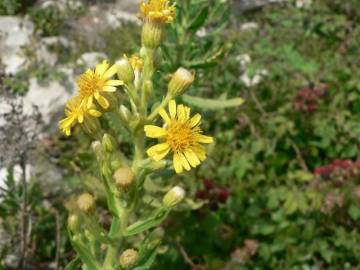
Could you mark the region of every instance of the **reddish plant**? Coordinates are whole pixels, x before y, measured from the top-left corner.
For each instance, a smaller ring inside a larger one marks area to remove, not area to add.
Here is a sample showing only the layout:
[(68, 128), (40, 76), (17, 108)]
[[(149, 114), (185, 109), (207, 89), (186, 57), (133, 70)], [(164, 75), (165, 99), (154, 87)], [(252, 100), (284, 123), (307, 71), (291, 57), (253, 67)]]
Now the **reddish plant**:
[(297, 94), (294, 101), (294, 105), (296, 109), (298, 111), (311, 113), (317, 110), (321, 100), (326, 97), (327, 89), (326, 85), (321, 85), (317, 86), (311, 85), (310, 86), (302, 88)]
[(197, 191), (196, 196), (199, 199), (204, 200), (208, 200), (210, 209), (214, 211), (215, 211), (219, 208), (219, 204), (225, 204), (228, 199), (230, 195), (230, 191), (228, 188), (217, 185), (213, 180), (209, 179), (205, 179), (204, 178), (203, 183), (204, 188), (200, 190)]

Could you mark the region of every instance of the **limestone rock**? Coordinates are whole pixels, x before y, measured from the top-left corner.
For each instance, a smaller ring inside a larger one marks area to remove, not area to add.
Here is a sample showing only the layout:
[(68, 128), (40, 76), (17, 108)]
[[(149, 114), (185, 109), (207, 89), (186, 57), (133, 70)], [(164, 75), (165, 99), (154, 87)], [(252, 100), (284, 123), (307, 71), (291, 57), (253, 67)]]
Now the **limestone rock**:
[(21, 70), (26, 67), (27, 62), (28, 62), (22, 51), (22, 48), (27, 45), (31, 42), (31, 38), (34, 32), (34, 25), (29, 19), (15, 16), (0, 16), (0, 58), (1, 62), (5, 65), (5, 70), (6, 74), (15, 74)]
[[(46, 85), (40, 85), (36, 78), (31, 78), (29, 84), (29, 89), (28, 93), (24, 96), (24, 111), (31, 111), (32, 105), (36, 105), (41, 113), (43, 121), (46, 125), (50, 124), (51, 120), (54, 120), (59, 113), (62, 112), (68, 99), (72, 96), (72, 89), (68, 90), (61, 84), (57, 81), (52, 81)], [(55, 123), (56, 125), (59, 119), (55, 119)]]
[(89, 68), (93, 68), (99, 63), (104, 60), (107, 60), (108, 58), (106, 54), (101, 52), (87, 52), (89, 53), (85, 53), (77, 60), (77, 64)]

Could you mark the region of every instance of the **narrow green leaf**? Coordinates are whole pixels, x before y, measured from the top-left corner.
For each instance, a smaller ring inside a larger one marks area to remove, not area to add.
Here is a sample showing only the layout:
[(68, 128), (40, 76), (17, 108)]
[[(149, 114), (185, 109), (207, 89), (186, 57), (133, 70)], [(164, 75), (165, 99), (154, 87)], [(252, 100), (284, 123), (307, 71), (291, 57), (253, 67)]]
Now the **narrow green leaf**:
[(183, 101), (193, 106), (195, 106), (201, 108), (205, 110), (216, 110), (223, 109), (231, 107), (236, 107), (241, 105), (244, 103), (244, 99), (240, 98), (236, 98), (224, 100), (205, 99), (203, 98), (186, 95), (183, 95)]
[(196, 17), (190, 24), (188, 28), (188, 30), (196, 32), (199, 29), (203, 26), (208, 16), (209, 10), (208, 11), (208, 6), (204, 6), (206, 7), (202, 8)]
[(138, 234), (144, 231), (157, 226), (163, 222), (169, 213), (169, 210), (166, 210), (162, 209), (160, 210), (155, 212), (155, 214), (151, 217), (147, 219), (138, 221), (126, 228), (126, 229), (124, 233), (125, 236), (129, 236), (133, 235)]
[(133, 270), (146, 270), (150, 269), (150, 268), (154, 262), (157, 255), (157, 252), (156, 247), (150, 254), (143, 258), (147, 258), (144, 261), (139, 263), (141, 265), (136, 266)]
[(65, 268), (65, 270), (75, 270), (79, 268), (77, 267), (81, 264), (81, 260), (79, 256), (75, 257)]
[(100, 270), (101, 268), (99, 264), (98, 264), (90, 253), (88, 249), (81, 244), (75, 241), (72, 241), (72, 244), (74, 248), (79, 255), (81, 259), (86, 265), (89, 269), (90, 270)]

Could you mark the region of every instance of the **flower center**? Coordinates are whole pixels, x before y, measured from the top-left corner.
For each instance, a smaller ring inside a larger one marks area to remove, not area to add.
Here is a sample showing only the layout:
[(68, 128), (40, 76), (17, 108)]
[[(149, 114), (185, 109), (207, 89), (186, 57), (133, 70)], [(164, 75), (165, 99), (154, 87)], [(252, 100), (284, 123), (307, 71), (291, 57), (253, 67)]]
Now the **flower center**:
[(198, 135), (200, 131), (199, 127), (191, 128), (188, 122), (180, 122), (176, 120), (175, 120), (169, 126), (166, 138), (167, 143), (169, 144), (173, 152), (181, 152), (188, 148), (196, 142), (196, 135)]
[(88, 97), (93, 95), (98, 91), (104, 86), (104, 82), (101, 77), (97, 74), (95, 72), (91, 71), (84, 74), (79, 77), (78, 83), (80, 95), (82, 97)]

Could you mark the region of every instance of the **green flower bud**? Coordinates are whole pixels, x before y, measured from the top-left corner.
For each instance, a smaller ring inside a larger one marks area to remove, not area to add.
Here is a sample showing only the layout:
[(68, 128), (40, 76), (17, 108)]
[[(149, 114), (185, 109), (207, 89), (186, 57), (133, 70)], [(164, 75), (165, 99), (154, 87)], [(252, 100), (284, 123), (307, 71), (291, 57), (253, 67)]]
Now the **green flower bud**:
[(161, 48), (159, 47), (156, 51), (154, 57), (154, 66), (157, 68), (159, 68), (161, 65), (163, 58), (163, 54)]
[(94, 141), (91, 145), (91, 147), (94, 153), (96, 154), (97, 158), (101, 158), (103, 155), (103, 148), (100, 142), (101, 141)]
[(121, 105), (120, 108), (119, 112), (124, 120), (129, 121), (131, 116), (131, 113), (127, 107), (123, 105)]
[(127, 191), (134, 185), (135, 181), (135, 176), (133, 172), (130, 168), (126, 167), (121, 168), (117, 169), (113, 177), (118, 188), (122, 191)]
[(179, 186), (176, 186), (171, 189), (171, 190), (167, 192), (163, 199), (163, 202), (164, 206), (169, 207), (167, 208), (173, 207), (180, 203), (184, 198), (185, 197), (185, 193), (184, 189)]
[(119, 79), (123, 81), (127, 84), (131, 83), (134, 81), (135, 77), (134, 71), (132, 66), (127, 58), (122, 58), (122, 59), (117, 62), (116, 61), (117, 67), (117, 72)]
[(174, 73), (168, 87), (168, 90), (171, 96), (174, 97), (181, 95), (191, 86), (194, 81), (195, 77), (193, 73), (192, 73), (186, 69), (181, 67)]
[(139, 260), (139, 256), (138, 252), (134, 249), (127, 249), (121, 254), (120, 259), (120, 266), (125, 269), (129, 269), (133, 267), (137, 264)]
[(150, 21), (146, 21), (144, 25), (143, 24), (142, 37), (142, 43), (146, 48), (153, 49), (157, 49), (161, 44), (164, 38), (164, 26), (162, 23), (158, 23)]
[(68, 221), (68, 227), (70, 230), (70, 231), (74, 233), (78, 231), (80, 227), (80, 219), (78, 215), (76, 214), (71, 214), (70, 216), (69, 214)]
[(88, 193), (84, 193), (78, 197), (77, 204), (80, 210), (81, 211), (87, 214), (88, 214), (95, 210), (95, 201), (94, 197), (90, 194)]
[(123, 157), (120, 152), (116, 151), (110, 154), (110, 156), (109, 161), (110, 159), (110, 166), (113, 171), (114, 171), (118, 168), (122, 166), (123, 166), (124, 161)]
[(93, 117), (86, 115), (85, 116), (84, 122), (81, 125), (82, 129), (87, 133), (91, 135), (93, 135), (97, 133), (101, 128), (100, 122), (98, 118)]
[(144, 90), (146, 99), (147, 101), (152, 94), (153, 90), (153, 83), (149, 80), (147, 80), (144, 84)]
[(103, 92), (105, 93), (100, 94), (108, 100), (110, 105), (108, 109), (106, 110), (111, 111), (117, 110), (117, 109), (119, 105), (119, 101), (118, 94), (115, 92)]
[(107, 152), (113, 152), (118, 146), (118, 145), (114, 137), (109, 134), (105, 133), (102, 140), (102, 145)]

